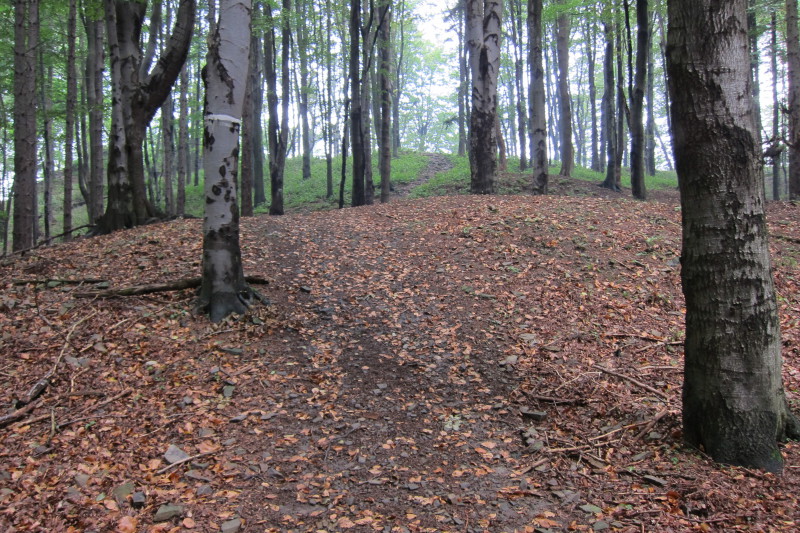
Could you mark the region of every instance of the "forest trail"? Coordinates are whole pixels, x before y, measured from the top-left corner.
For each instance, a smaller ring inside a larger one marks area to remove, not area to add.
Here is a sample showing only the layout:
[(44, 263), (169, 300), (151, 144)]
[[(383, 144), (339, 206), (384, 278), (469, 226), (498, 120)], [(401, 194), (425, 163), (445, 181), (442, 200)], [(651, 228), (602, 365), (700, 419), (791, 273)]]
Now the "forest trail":
[[(117, 299), (92, 296), (99, 290), (175, 280), (198, 275), (201, 255), (201, 220), (179, 220), (45, 248), (0, 264), (0, 404), (11, 406), (54, 368), (51, 381), (19, 419), (0, 424), (0, 531), (168, 531), (315, 531), (674, 531), (795, 530), (800, 520), (800, 443), (785, 444), (786, 472), (782, 477), (716, 465), (681, 445), (680, 420), (683, 308), (679, 277), (680, 221), (674, 204), (603, 198), (507, 196), (460, 196), (422, 199), (321, 213), (241, 219), (244, 273), (270, 280), (258, 289), (273, 303), (215, 325), (191, 312), (196, 294), (191, 290)], [(788, 202), (768, 206), (784, 349), (786, 389), (795, 408), (800, 384), (800, 284), (796, 267), (800, 252), (800, 212)]]
[(410, 183), (400, 184), (396, 186), (393, 195), (394, 198), (407, 198), (413, 190), (431, 180), (436, 174), (450, 170), (454, 166), (451, 160), (447, 155), (434, 153), (425, 154), (429, 158), (427, 166), (421, 171), (416, 179)]

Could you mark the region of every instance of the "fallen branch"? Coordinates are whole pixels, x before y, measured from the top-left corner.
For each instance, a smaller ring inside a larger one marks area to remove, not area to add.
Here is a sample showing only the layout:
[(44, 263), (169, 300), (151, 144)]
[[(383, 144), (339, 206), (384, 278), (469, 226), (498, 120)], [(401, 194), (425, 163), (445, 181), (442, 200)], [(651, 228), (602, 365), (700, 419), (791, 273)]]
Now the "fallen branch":
[(13, 412), (0, 417), (0, 429), (11, 423), (15, 422), (23, 417), (38, 406), (41, 400), (37, 400), (27, 404), (23, 407)]
[(597, 369), (604, 373), (626, 380), (658, 396), (667, 402), (670, 398), (664, 393), (631, 377), (619, 373), (604, 367), (600, 365), (593, 365), (593, 368)]
[(636, 338), (653, 342), (657, 342), (659, 343), (666, 342), (665, 339), (659, 338), (652, 336), (645, 335), (639, 334), (617, 333), (610, 333), (603, 336), (614, 338)]
[(73, 279), (51, 278), (46, 278), (44, 279), (16, 279), (12, 280), (12, 284), (16, 286), (32, 284), (37, 285), (43, 285), (51, 283), (55, 283), (67, 285), (97, 284), (107, 282), (108, 280), (95, 278)]
[(800, 244), (800, 238), (797, 238), (789, 236), (778, 234), (771, 234), (770, 237), (773, 237), (778, 239), (783, 240), (797, 244)]
[(558, 398), (546, 396), (542, 396), (529, 393), (525, 391), (521, 391), (527, 398), (538, 401), (556, 404), (573, 404), (580, 405), (586, 403), (585, 399), (562, 398)]
[[(194, 288), (199, 288), (202, 283), (202, 277), (193, 277), (160, 284), (151, 284), (135, 286), (119, 289), (111, 289), (99, 291), (79, 292), (72, 295), (78, 298), (106, 298), (134, 296), (163, 292), (177, 291)], [(269, 280), (256, 276), (244, 276), (247, 283), (264, 285), (269, 284)]]
[(209, 455), (216, 454), (218, 450), (213, 451), (204, 452), (182, 459), (163, 468), (157, 471), (156, 475), (165, 473), (174, 467), (184, 464), (198, 458)]
[[(130, 394), (133, 390), (129, 389), (116, 395), (115, 396), (96, 405), (91, 406), (79, 412), (78, 415), (85, 415), (85, 414), (96, 410), (125, 396)], [(52, 415), (49, 414), (43, 415), (18, 423), (31, 424), (50, 419)], [(80, 420), (80, 418), (76, 418), (66, 422), (58, 424), (57, 428), (61, 428), (74, 423)]]
[(668, 409), (664, 409), (656, 414), (654, 418), (647, 423), (640, 432), (636, 435), (634, 439), (637, 440), (641, 438), (651, 430), (662, 418), (668, 414), (669, 410)]

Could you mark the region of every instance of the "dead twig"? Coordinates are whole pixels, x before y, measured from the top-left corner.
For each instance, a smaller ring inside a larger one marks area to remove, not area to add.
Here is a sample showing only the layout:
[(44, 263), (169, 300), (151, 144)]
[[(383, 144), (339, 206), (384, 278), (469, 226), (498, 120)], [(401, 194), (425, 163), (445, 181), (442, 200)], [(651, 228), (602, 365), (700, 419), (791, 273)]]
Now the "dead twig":
[[(201, 277), (192, 277), (166, 283), (141, 285), (118, 289), (111, 289), (99, 291), (77, 292), (72, 295), (77, 298), (108, 298), (132, 296), (136, 296), (164, 292), (176, 291), (195, 288), (199, 288), (203, 282)], [(245, 276), (246, 283), (266, 285), (270, 283), (266, 279), (256, 276)]]
[(635, 437), (635, 441), (641, 438), (651, 430), (662, 418), (668, 414), (669, 410), (668, 409), (664, 409), (656, 414), (654, 418), (647, 423), (639, 433)]
[(56, 283), (64, 285), (72, 285), (95, 284), (107, 282), (109, 280), (93, 278), (75, 279), (51, 278), (47, 278), (43, 279), (16, 279), (12, 280), (12, 284), (16, 286), (32, 284), (35, 285), (45, 285), (51, 283)]
[(33, 410), (38, 406), (41, 401), (40, 400), (36, 400), (13, 412), (0, 417), (0, 429), (11, 423), (15, 422), (23, 417), (28, 413)]
[(581, 405), (587, 402), (583, 399), (563, 398), (559, 398), (532, 394), (525, 391), (521, 391), (528, 399), (549, 403), (558, 404)]
[(623, 379), (648, 391), (658, 396), (667, 402), (670, 398), (664, 393), (631, 377), (614, 371), (604, 367), (600, 365), (593, 365), (593, 367), (602, 372)]

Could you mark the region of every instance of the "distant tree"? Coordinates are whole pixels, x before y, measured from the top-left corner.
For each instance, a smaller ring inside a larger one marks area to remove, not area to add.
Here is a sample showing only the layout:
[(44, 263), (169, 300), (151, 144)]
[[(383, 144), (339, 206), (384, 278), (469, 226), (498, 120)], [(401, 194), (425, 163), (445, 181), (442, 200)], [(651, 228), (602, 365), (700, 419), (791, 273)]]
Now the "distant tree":
[(74, 170), (73, 166), (75, 121), (75, 111), (77, 103), (77, 81), (75, 69), (76, 57), (77, 11), (77, 0), (69, 0), (69, 6), (67, 26), (67, 82), (65, 124), (64, 157), (63, 216), (62, 230), (65, 235), (65, 240), (69, 240), (73, 222), (73, 178)]
[(391, 179), (391, 151), (392, 147), (391, 124), (392, 91), (391, 80), (391, 40), (392, 0), (382, 0), (379, 9), (379, 16), (380, 24), (378, 45), (380, 58), (379, 65), (380, 113), (380, 141), (379, 146), (380, 152), (379, 163), (381, 190), (380, 198), (382, 203), (389, 202)]
[(14, 199), (12, 245), (13, 252), (31, 248), (36, 244), (37, 197), (36, 190), (37, 149), (36, 92), (36, 54), (39, 38), (39, 0), (15, 0), (14, 65)]
[(497, 167), (497, 140), (496, 133), (497, 107), (497, 84), (500, 60), (500, 40), (502, 0), (466, 0), (467, 38), (472, 86), (472, 108), (470, 120), (470, 150), (471, 184), (470, 189), (473, 194), (493, 194), (495, 190), (495, 178)]
[(288, 147), (289, 133), (289, 107), (290, 89), (289, 66), (291, 33), (289, 22), (290, 0), (283, 0), (281, 23), (281, 80), (282, 104), (280, 114), (278, 109), (277, 74), (277, 61), (275, 47), (274, 19), (271, 5), (266, 3), (264, 10), (267, 29), (265, 34), (264, 53), (265, 78), (267, 83), (269, 163), (271, 191), (270, 215), (284, 215), (284, 173)]
[(548, 169), (547, 134), (544, 79), (542, 35), (542, 20), (543, 4), (542, 0), (527, 0), (528, 16), (527, 20), (529, 39), (529, 54), (528, 59), (530, 74), (529, 103), (530, 109), (531, 153), (531, 164), (533, 175), (533, 186), (536, 194), (548, 194)]
[[(561, 169), (559, 173), (564, 176), (571, 176), (574, 165), (574, 151), (572, 130), (572, 108), (570, 92), (569, 64), (570, 22), (570, 16), (564, 7), (558, 15), (556, 23), (556, 50), (558, 69), (558, 83), (559, 123), (561, 158)], [(564, 4), (564, 0), (559, 0), (559, 4)]]
[(647, 192), (645, 182), (645, 153), (646, 143), (643, 117), (648, 51), (650, 47), (650, 24), (647, 0), (636, 0), (637, 35), (636, 66), (631, 95), (631, 114), (630, 118), (631, 138), (631, 174), (632, 194), (635, 199), (647, 200)]
[(800, 426), (788, 408), (782, 384), (780, 327), (768, 249), (760, 139), (755, 127), (749, 69), (746, 0), (670, 0), (669, 5), (668, 62), (676, 166), (679, 177), (683, 225), (682, 272), (683, 291), (686, 299), (686, 324), (683, 411), (684, 440), (708, 453), (715, 461), (778, 472), (784, 465), (776, 442), (786, 437), (800, 438)]
[(798, 0), (786, 0), (786, 41), (788, 84), (787, 106), (788, 110), (788, 142), (789, 166), (788, 171), (789, 191), (789, 198), (793, 200), (800, 199), (800, 32), (798, 28)]
[(246, 284), (243, 273), (239, 235), (239, 217), (235, 182), (238, 169), (239, 137), (247, 71), (250, 40), (251, 0), (220, 0), (219, 19), (214, 25), (208, 44), (207, 65), (205, 69), (206, 102), (204, 142), (205, 210), (203, 249), (202, 283), (198, 307), (207, 312), (213, 322), (218, 322), (232, 313), (244, 313), (253, 300), (255, 294)]

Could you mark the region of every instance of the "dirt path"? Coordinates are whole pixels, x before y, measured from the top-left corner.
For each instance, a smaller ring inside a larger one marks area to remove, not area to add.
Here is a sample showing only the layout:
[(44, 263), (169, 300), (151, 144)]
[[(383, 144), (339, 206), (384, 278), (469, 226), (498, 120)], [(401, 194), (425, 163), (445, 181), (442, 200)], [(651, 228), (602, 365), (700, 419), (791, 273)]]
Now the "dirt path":
[(407, 198), (412, 190), (428, 182), (437, 174), (449, 170), (453, 168), (453, 164), (449, 157), (443, 154), (429, 153), (425, 154), (429, 159), (427, 167), (421, 171), (416, 180), (412, 182), (398, 185), (394, 192), (394, 198)]

